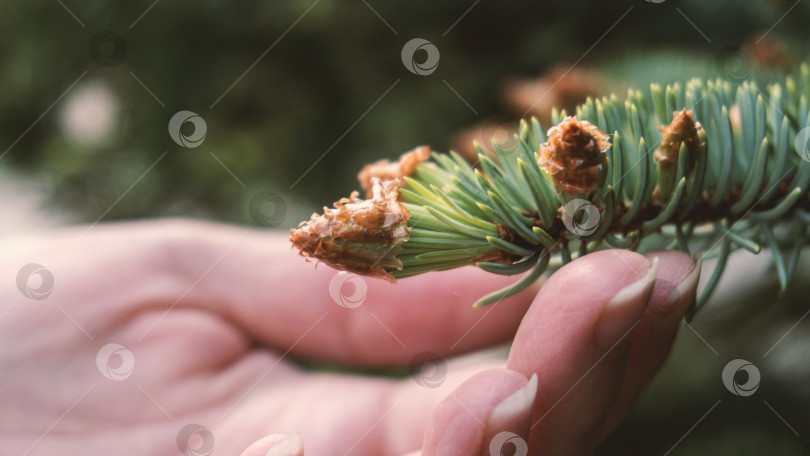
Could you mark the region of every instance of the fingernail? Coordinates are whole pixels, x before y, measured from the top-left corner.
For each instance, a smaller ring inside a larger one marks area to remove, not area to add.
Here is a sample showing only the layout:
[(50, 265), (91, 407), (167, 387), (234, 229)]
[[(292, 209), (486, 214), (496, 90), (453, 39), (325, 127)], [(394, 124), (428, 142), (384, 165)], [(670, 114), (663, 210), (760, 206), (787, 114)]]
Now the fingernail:
[(294, 433), (276, 442), (270, 446), (264, 456), (303, 456), (303, 442), (300, 433)]
[[(596, 324), (595, 337), (595, 345), (601, 350), (605, 351), (609, 350), (635, 326), (642, 316), (650, 297), (657, 274), (658, 258), (655, 256), (648, 271), (642, 278), (620, 290), (613, 297), (604, 307)], [(638, 301), (644, 301), (643, 307), (638, 305)]]
[(696, 289), (697, 283), (700, 277), (702, 266), (702, 257), (699, 252), (695, 254), (694, 259), (695, 263), (692, 270), (682, 282), (671, 291), (664, 306), (665, 309), (674, 305), (684, 294), (689, 293), (694, 289)]
[(528, 430), (531, 413), (537, 392), (538, 378), (535, 372), (531, 377), (526, 385), (513, 393), (498, 403), (491, 412), (487, 421), (486, 430), (485, 435), (492, 435), (498, 432), (506, 430), (519, 434), (524, 435)]

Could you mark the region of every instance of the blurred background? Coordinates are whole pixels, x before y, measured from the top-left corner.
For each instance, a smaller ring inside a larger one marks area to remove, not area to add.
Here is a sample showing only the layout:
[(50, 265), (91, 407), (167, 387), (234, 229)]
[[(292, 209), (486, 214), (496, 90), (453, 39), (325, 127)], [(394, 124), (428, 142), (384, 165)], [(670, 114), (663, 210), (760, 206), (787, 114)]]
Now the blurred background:
[[(468, 152), (472, 140), (498, 139), (521, 117), (536, 116), (547, 125), (552, 106), (571, 108), (589, 95), (624, 94), (628, 88), (683, 81), (695, 76), (739, 80), (793, 71), (805, 57), (810, 3), (791, 0), (689, 0), (525, 2), (482, 0), (385, 2), (378, 0), (300, 0), (233, 3), (220, 0), (138, 1), (55, 0), (4, 4), (0, 24), (0, 201), (6, 211), (0, 229), (2, 235), (58, 224), (181, 215), (285, 230), (358, 187), (355, 174), (366, 162), (393, 157), (420, 144)], [(740, 288), (717, 294), (716, 303), (682, 331), (674, 355), (625, 425), (604, 444), (601, 454), (809, 454), (806, 445), (810, 435), (810, 353), (806, 321), (793, 329), (807, 308), (807, 292), (800, 283), (776, 302), (776, 281), (765, 263), (731, 272), (723, 283), (761, 272), (766, 285), (740, 295)], [(737, 397), (727, 391), (719, 378), (724, 365), (734, 358), (750, 359), (762, 372), (762, 385), (753, 397)], [(431, 49), (422, 46), (406, 57), (402, 47), (415, 37), (428, 41), (439, 51), (438, 64), (421, 68)], [(790, 334), (764, 358), (763, 353), (790, 328)]]

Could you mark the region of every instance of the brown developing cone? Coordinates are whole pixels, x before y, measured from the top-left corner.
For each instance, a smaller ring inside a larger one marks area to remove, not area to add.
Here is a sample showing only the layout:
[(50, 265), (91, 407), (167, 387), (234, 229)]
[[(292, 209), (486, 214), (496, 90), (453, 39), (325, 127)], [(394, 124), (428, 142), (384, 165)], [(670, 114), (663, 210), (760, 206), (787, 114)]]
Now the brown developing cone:
[(666, 127), (658, 126), (663, 135), (660, 147), (654, 152), (654, 161), (659, 164), (662, 170), (673, 173), (677, 171), (678, 161), (681, 144), (685, 143), (687, 149), (689, 154), (688, 160), (690, 173), (696, 163), (700, 152), (701, 146), (699, 131), (701, 127), (700, 123), (694, 121), (692, 111), (687, 111), (685, 108), (680, 111), (673, 112), (673, 121)]
[(366, 191), (366, 198), (372, 197), (372, 179), (376, 177), (383, 181), (392, 180), (396, 180), (401, 188), (405, 183), (403, 178), (411, 176), (419, 163), (423, 162), (429, 159), (430, 155), (430, 148), (427, 146), (420, 146), (402, 155), (397, 162), (391, 162), (387, 160), (381, 160), (369, 165), (365, 165), (358, 175), (358, 179), (362, 189)]
[(540, 146), (539, 157), (538, 161), (542, 169), (551, 176), (555, 189), (559, 192), (567, 192), (571, 194), (589, 194), (596, 188), (607, 161), (605, 151), (610, 147), (609, 136), (602, 132), (594, 125), (586, 121), (579, 121), (575, 116), (566, 118), (556, 126), (551, 128), (548, 133), (548, 141)]
[(402, 269), (402, 262), (395, 257), (402, 245), (409, 237), (410, 231), (406, 224), (410, 214), (398, 200), (399, 185), (396, 180), (383, 181), (373, 176), (370, 180), (371, 188), (371, 198), (364, 200), (357, 198), (358, 192), (353, 192), (349, 198), (343, 198), (334, 204), (334, 209), (324, 208), (323, 215), (313, 214), (311, 220), (301, 223), (297, 229), (292, 229), (289, 239), (302, 256), (319, 260), (338, 270), (344, 270), (372, 277), (382, 278), (395, 283), (394, 278), (385, 268)]

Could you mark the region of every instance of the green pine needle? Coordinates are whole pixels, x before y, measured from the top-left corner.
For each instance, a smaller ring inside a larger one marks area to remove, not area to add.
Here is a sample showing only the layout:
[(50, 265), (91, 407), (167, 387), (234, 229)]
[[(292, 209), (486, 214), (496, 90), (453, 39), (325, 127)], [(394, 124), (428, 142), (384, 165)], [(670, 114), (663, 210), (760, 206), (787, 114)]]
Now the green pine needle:
[[(492, 304), (531, 285), (550, 267), (556, 268), (592, 250), (610, 248), (637, 249), (645, 237), (654, 234), (664, 238), (661, 245), (718, 259), (714, 270), (689, 313), (689, 319), (707, 301), (720, 279), (731, 252), (739, 247), (758, 254), (763, 246), (771, 248), (781, 290), (788, 287), (810, 227), (810, 158), (803, 141), (810, 138), (810, 69), (804, 64), (798, 76), (764, 88), (753, 82), (703, 81), (696, 79), (663, 87), (654, 83), (646, 93), (631, 89), (623, 101), (614, 95), (589, 100), (575, 109), (578, 122), (588, 121), (609, 137), (596, 185), (562, 187), (570, 189), (587, 188), (587, 193), (572, 194), (559, 188), (561, 175), (550, 176), (540, 153), (553, 136), (535, 119), (520, 122), (514, 146), (508, 150), (494, 142), (490, 156), (477, 144), (478, 160), (473, 166), (456, 153), (433, 155), (433, 161), (420, 163), (399, 191), (409, 215), (410, 235), (396, 255), (403, 267), (385, 269), (396, 279), (470, 264), (497, 275), (527, 274), (511, 286), (481, 299), (475, 305)], [(566, 119), (567, 113), (554, 109), (551, 120), (556, 125)], [(677, 129), (687, 112), (696, 129)]]

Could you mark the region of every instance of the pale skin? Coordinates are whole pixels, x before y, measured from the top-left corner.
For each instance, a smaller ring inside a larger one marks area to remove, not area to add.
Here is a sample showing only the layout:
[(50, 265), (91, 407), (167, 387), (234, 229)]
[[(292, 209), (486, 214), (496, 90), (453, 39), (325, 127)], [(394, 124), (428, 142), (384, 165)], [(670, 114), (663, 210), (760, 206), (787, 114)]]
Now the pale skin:
[[(267, 453), (283, 437), (300, 436), (306, 455), (488, 454), (492, 429), (486, 427), (493, 408), (505, 398), (526, 386), (532, 374), (537, 374), (536, 394), (526, 408), (506, 424), (527, 439), (531, 454), (590, 454), (621, 420), (664, 361), (695, 288), (693, 260), (679, 252), (657, 252), (644, 256), (623, 250), (591, 254), (559, 270), (543, 285), (484, 309), (471, 308), (474, 299), (514, 281), (470, 268), (425, 275), (391, 284), (366, 278), (367, 294), (360, 308), (341, 307), (331, 298), (327, 288), (336, 271), (307, 262), (290, 250), (285, 234), (207, 223), (171, 220), (74, 227), (2, 241), (0, 284), (0, 454), (50, 455), (119, 454), (178, 455), (177, 432), (190, 423), (203, 425), (214, 438), (213, 454), (304, 454), (296, 449)], [(417, 354), (428, 351), (447, 359), (447, 374), (438, 387), (425, 387), (413, 379), (372, 376), (357, 371), (301, 369), (293, 360), (305, 359), (368, 369), (408, 365)], [(53, 292), (43, 300), (28, 299), (16, 286), (17, 272), (27, 263), (40, 263), (54, 275)], [(106, 378), (97, 368), (97, 352), (108, 343), (120, 344), (131, 352), (135, 363), (130, 376), (119, 381)], [(656, 285), (625, 299), (623, 316), (601, 312), (618, 291), (649, 274), (653, 257), (658, 257)], [(515, 339), (507, 360), (481, 356), (454, 361), (452, 357)], [(684, 282), (676, 299), (665, 306), (672, 287)]]

